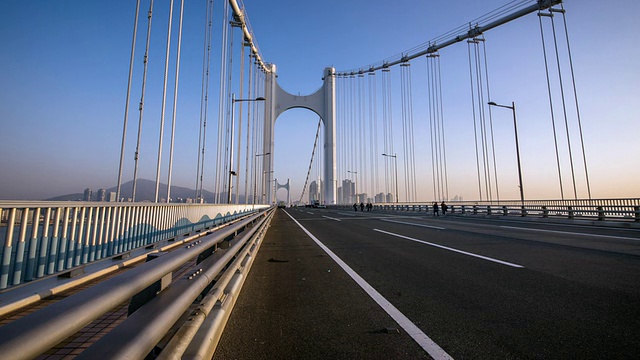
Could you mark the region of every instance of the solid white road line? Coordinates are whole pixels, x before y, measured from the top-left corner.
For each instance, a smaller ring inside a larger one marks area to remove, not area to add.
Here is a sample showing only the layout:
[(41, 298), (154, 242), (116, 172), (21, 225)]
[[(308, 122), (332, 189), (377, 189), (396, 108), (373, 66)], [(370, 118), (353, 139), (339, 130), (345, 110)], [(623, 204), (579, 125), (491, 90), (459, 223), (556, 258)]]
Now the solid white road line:
[(604, 238), (617, 239), (637, 241), (640, 241), (640, 239), (636, 238), (624, 237), (605, 235), (592, 234), (584, 233), (578, 233), (552, 230), (536, 229), (520, 227), (500, 226), (502, 228), (521, 230), (530, 231), (545, 232), (562, 234), (571, 235), (581, 236), (594, 237)]
[(313, 215), (315, 213), (311, 212), (307, 212), (307, 214), (309, 214)]
[(287, 212), (284, 212), (321, 248), (375, 301), (406, 331), (408, 335), (412, 337), (429, 355), (435, 359), (453, 359), (444, 350), (425, 334), (403, 314), (343, 261), (334, 253), (312, 234)]
[(399, 221), (383, 219), (379, 219), (382, 221), (394, 223), (409, 225), (414, 226), (429, 228), (440, 230), (445, 230), (445, 228), (441, 227), (427, 225), (414, 223)]
[(322, 217), (333, 220), (341, 222), (340, 221), (342, 220), (335, 218), (323, 215)]
[(372, 229), (375, 231), (398, 237), (409, 240), (421, 243), (443, 249), (478, 258), (505, 265), (517, 268), (524, 268), (524, 266), (500, 260), (493, 258), (464, 251), (425, 241), (413, 238), (398, 234), (393, 233), (378, 229)]

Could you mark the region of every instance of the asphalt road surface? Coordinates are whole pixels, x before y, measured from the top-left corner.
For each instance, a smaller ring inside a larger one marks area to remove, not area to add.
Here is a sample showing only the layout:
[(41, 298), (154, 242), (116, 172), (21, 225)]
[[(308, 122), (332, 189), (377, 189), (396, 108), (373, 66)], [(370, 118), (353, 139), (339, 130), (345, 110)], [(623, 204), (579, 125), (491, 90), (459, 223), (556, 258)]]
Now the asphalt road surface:
[(475, 359), (640, 359), (640, 230), (560, 224), (468, 216), (434, 216), (424, 213), (401, 214), (302, 208), (291, 208), (277, 211), (215, 354), (215, 359), (412, 359), (435, 358)]

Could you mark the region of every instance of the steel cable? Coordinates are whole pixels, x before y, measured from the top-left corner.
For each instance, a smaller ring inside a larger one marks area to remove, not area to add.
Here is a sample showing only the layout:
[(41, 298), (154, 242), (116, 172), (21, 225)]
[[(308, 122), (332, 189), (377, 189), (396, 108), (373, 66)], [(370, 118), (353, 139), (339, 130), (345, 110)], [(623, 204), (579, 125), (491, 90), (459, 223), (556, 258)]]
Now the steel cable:
[(154, 202), (158, 203), (161, 166), (164, 132), (166, 104), (166, 98), (168, 77), (171, 36), (173, 12), (173, 0), (170, 0), (170, 4), (168, 24), (166, 48), (165, 63), (163, 82), (161, 109), (160, 125), (158, 149), (156, 174), (155, 197)]
[(148, 66), (151, 31), (152, 19), (152, 15), (154, 0), (150, 1), (148, 16), (148, 22), (146, 42), (144, 59), (143, 74), (141, 94), (141, 99), (139, 105), (139, 118), (138, 127), (136, 148), (134, 156), (134, 173), (133, 180), (132, 201), (135, 202), (137, 186), (137, 179), (141, 138), (143, 114), (144, 112), (144, 103), (146, 88), (146, 82)]
[(116, 192), (116, 201), (120, 202), (122, 175), (124, 163), (124, 159), (127, 129), (128, 125), (128, 117), (133, 74), (135, 47), (137, 35), (138, 23), (140, 4), (140, 0), (137, 0), (134, 22), (133, 36), (131, 50), (130, 62), (126, 96), (123, 126), (123, 131), (121, 147), (120, 159)]
[(172, 118), (172, 123), (170, 143), (169, 164), (167, 186), (167, 203), (171, 202), (170, 201), (171, 179), (173, 167), (173, 162), (174, 146), (176, 122), (176, 118), (178, 95), (178, 88), (180, 64), (181, 47), (182, 39), (183, 14), (184, 10), (184, 0), (181, 0), (179, 27), (177, 44), (176, 63), (174, 85), (173, 111)]
[(557, 138), (557, 134), (555, 116), (551, 86), (549, 69), (546, 48), (546, 44), (544, 35), (544, 31), (542, 21), (542, 16), (546, 16), (544, 14), (538, 13), (541, 36), (541, 40), (543, 49), (543, 53), (548, 92), (549, 101), (551, 118), (555, 149), (556, 160), (559, 180), (560, 191), (561, 195), (561, 199), (564, 200), (564, 193), (562, 177), (559, 154), (559, 147)]

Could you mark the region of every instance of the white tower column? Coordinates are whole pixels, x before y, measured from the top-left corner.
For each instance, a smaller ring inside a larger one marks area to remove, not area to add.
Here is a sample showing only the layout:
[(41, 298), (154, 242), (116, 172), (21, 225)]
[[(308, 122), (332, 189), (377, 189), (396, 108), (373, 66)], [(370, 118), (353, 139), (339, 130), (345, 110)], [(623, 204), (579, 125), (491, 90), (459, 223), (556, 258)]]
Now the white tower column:
[(274, 149), (275, 122), (278, 116), (285, 111), (292, 108), (304, 108), (312, 111), (319, 115), (324, 125), (324, 196), (323, 203), (328, 204), (336, 204), (337, 179), (336, 158), (336, 130), (335, 87), (335, 68), (325, 68), (323, 75), (323, 86), (316, 92), (307, 96), (294, 95), (282, 89), (277, 83), (276, 66), (271, 63), (265, 77), (265, 98), (264, 135), (263, 155), (269, 152), (270, 156), (263, 156), (263, 167), (264, 171), (262, 183), (265, 190), (266, 203), (272, 204), (275, 200), (270, 189), (275, 188), (273, 166), (275, 156)]
[(323, 119), (324, 121), (324, 173), (325, 177), (324, 182), (324, 200), (325, 204), (337, 204), (337, 182), (336, 147), (336, 112), (335, 89), (335, 68), (326, 68), (324, 71), (324, 104), (325, 106)]

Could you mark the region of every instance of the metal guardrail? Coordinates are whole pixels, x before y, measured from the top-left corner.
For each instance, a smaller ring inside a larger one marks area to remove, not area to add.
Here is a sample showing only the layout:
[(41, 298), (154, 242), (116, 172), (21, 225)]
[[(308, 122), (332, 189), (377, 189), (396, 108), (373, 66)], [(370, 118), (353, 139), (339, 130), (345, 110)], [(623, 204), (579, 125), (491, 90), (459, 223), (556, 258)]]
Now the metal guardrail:
[(21, 284), (47, 275), (58, 274), (94, 261), (123, 254), (133, 249), (154, 244), (188, 232), (200, 231), (269, 206), (266, 205), (224, 205), (190, 204), (125, 203), (0, 201), (0, 289)]
[[(178, 320), (183, 318), (200, 295), (205, 296), (186, 323), (180, 327), (166, 348), (165, 358), (179, 358), (184, 354), (191, 354), (192, 358), (204, 358), (201, 354), (211, 354), (215, 347), (249, 268), (273, 213), (269, 211), (254, 215), (214, 232), (173, 251), (35, 312), (0, 328), (0, 349), (3, 359), (17, 359), (34, 358), (73, 334), (117, 305), (147, 291), (152, 296), (145, 301), (122, 323), (79, 355), (77, 359), (112, 358), (144, 358), (172, 328), (180, 325)], [(173, 271), (195, 258), (199, 259), (198, 268), (192, 275), (174, 281), (170, 278)], [(236, 236), (228, 249), (217, 249), (217, 245), (232, 236)]]
[[(519, 200), (513, 201), (480, 201), (466, 202), (456, 201), (446, 202), (448, 208), (446, 213), (465, 215), (528, 216), (547, 218), (586, 219), (603, 221), (607, 220), (636, 222), (640, 222), (640, 198), (621, 198), (619, 199), (594, 199), (564, 200), (528, 200), (523, 203)], [(416, 211), (429, 212), (433, 211), (433, 202), (425, 203), (374, 203), (374, 209), (396, 211)], [(351, 209), (353, 205), (344, 205), (343, 207)], [(439, 211), (443, 212), (439, 202)]]

